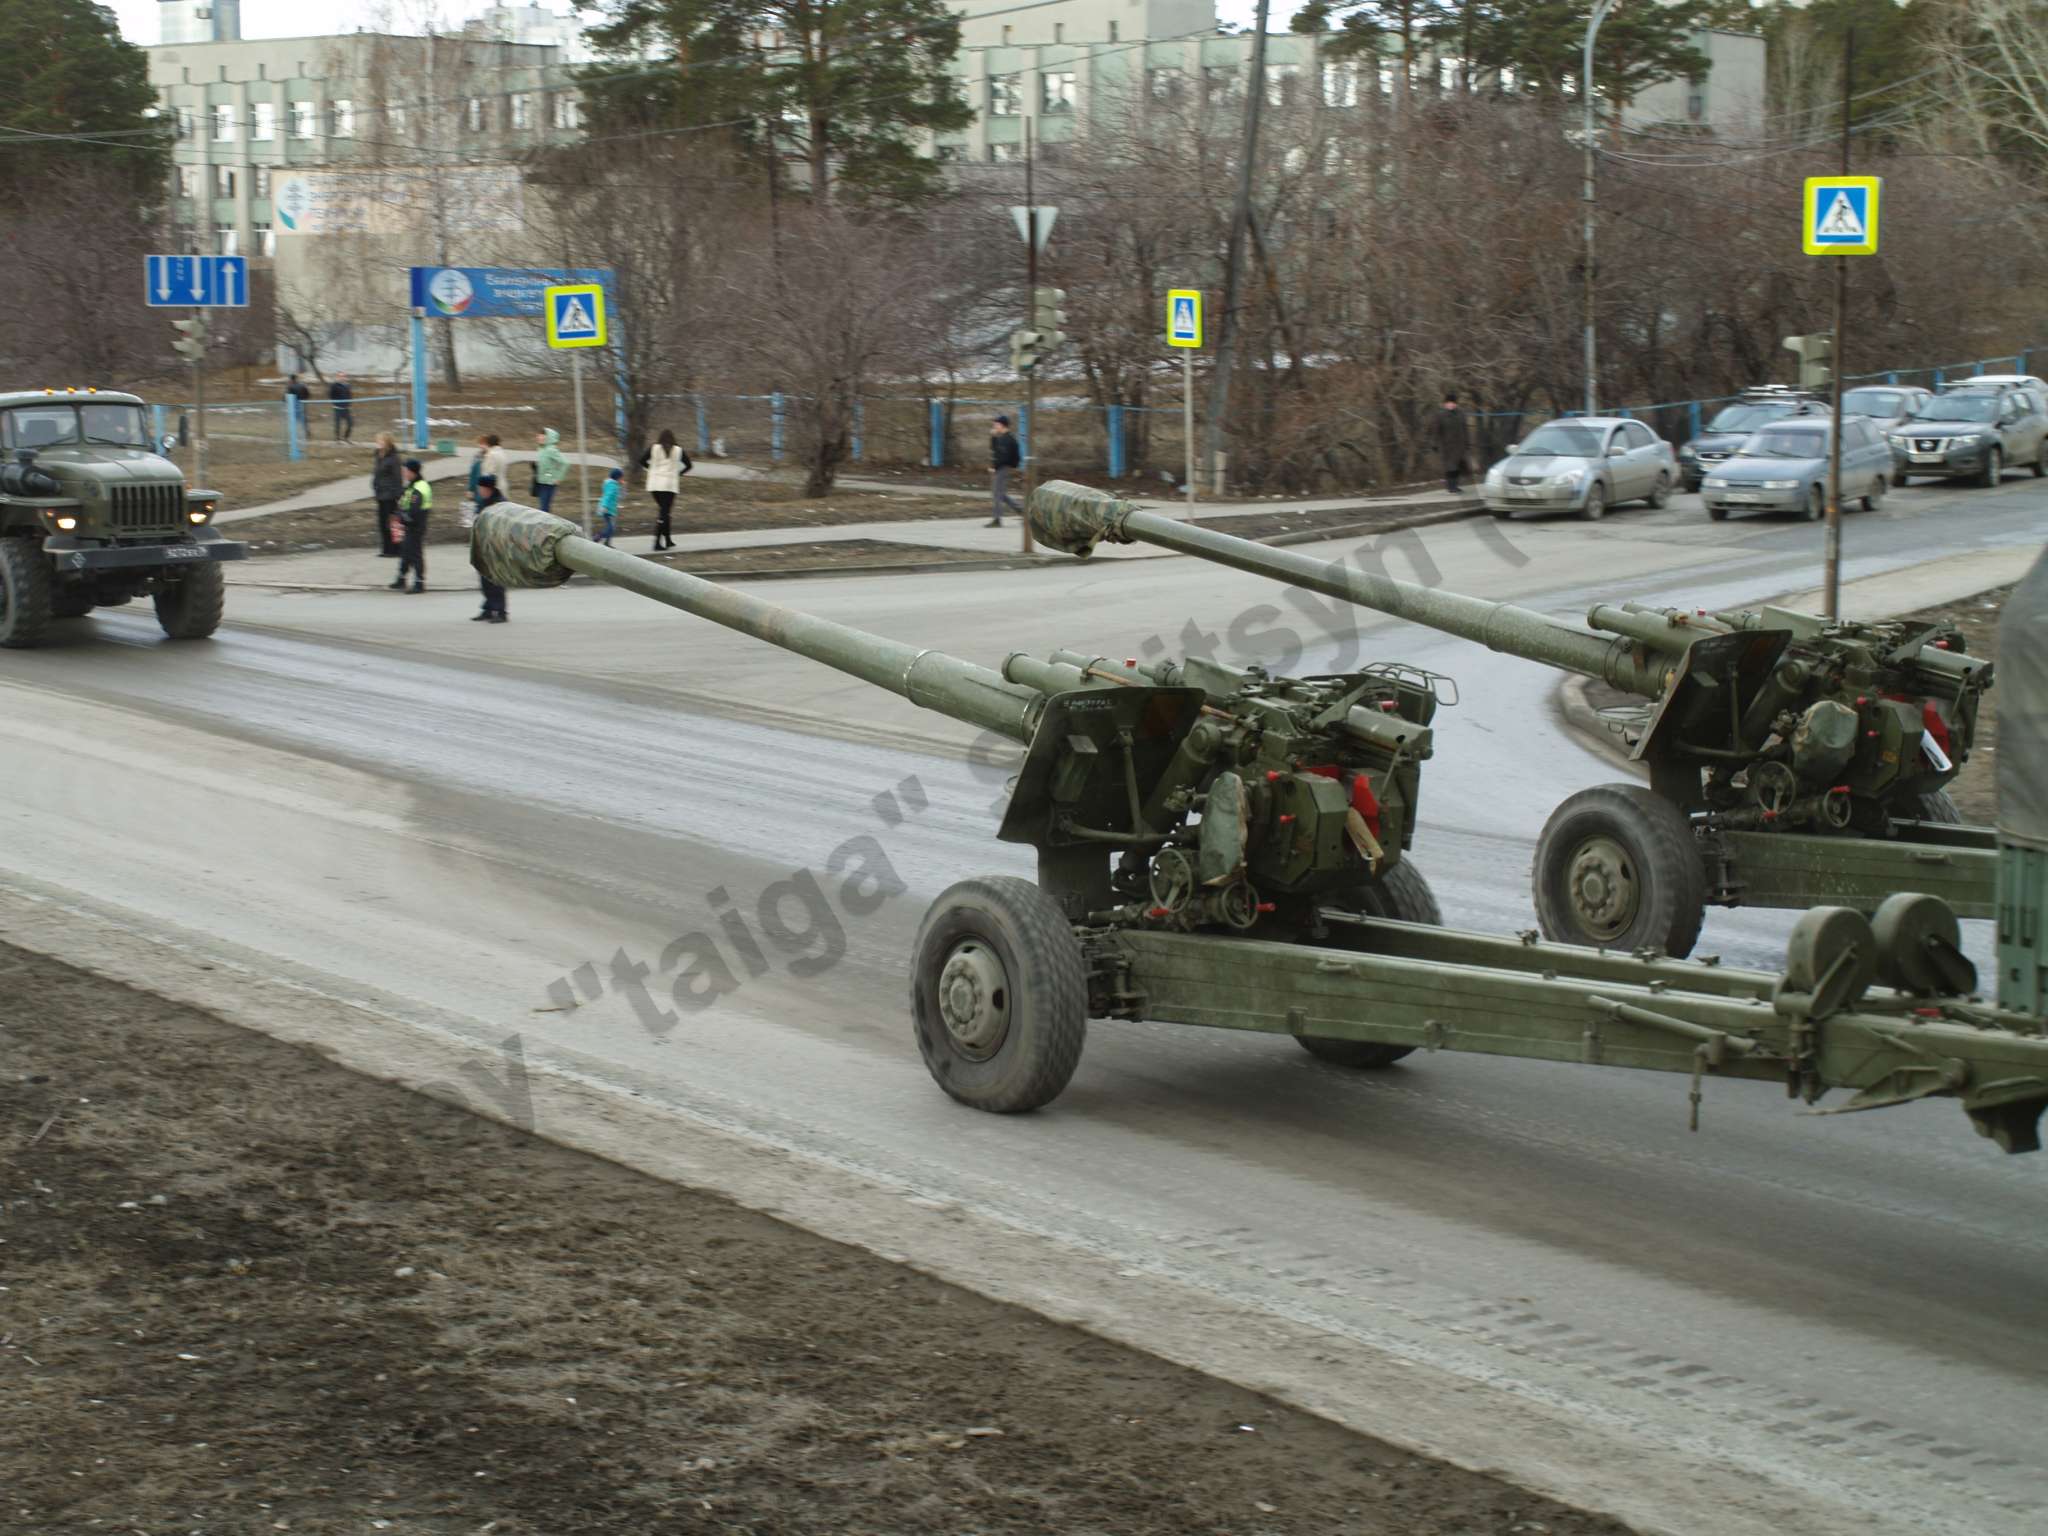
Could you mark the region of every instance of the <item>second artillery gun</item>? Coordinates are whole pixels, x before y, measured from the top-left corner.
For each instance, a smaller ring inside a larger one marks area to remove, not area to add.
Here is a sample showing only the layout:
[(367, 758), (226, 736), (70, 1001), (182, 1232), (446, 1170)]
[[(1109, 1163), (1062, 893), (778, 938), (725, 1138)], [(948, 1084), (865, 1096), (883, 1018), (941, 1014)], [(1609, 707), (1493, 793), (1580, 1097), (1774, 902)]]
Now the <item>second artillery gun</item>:
[[(506, 586), (555, 587), (576, 574), (626, 589), (821, 663), (915, 704), (1027, 746), (998, 837), (1036, 849), (1038, 878), (973, 877), (943, 891), (925, 916), (910, 963), (911, 1008), (920, 1055), (944, 1092), (978, 1109), (1016, 1113), (1050, 1103), (1077, 1069), (1089, 1019), (1153, 1020), (1287, 1035), (1326, 1062), (1378, 1069), (1424, 1048), (1689, 1073), (1696, 1111), (1705, 1074), (1771, 1080), (1810, 1102), (1839, 1087), (1855, 1091), (1843, 1109), (1872, 1109), (1934, 1096), (1959, 1098), (1977, 1129), (2010, 1152), (2036, 1150), (2048, 1086), (2040, 915), (2048, 903), (2048, 808), (2033, 820), (2031, 863), (2011, 863), (2015, 942), (2000, 949), (2018, 1007), (1981, 1002), (1953, 912), (1931, 896), (1895, 894), (1872, 921), (1847, 908), (1816, 908), (1796, 925), (1782, 975), (1448, 930), (1409, 855), (1436, 694), (1429, 675), (1393, 664), (1298, 680), (1192, 662), (1144, 668), (1074, 653), (1009, 658), (1000, 672), (789, 609), (582, 538), (573, 524), (530, 509), (495, 506), (477, 519), (471, 557), (487, 579)], [(2036, 712), (2048, 720), (2048, 676)]]
[(1836, 903), (1871, 913), (1896, 890), (1929, 891), (1964, 918), (1993, 916), (1997, 843), (1992, 828), (1964, 825), (1944, 790), (1969, 755), (1992, 664), (1967, 652), (1955, 625), (1901, 621), (1847, 624), (1776, 607), (1714, 613), (1622, 603), (1594, 606), (1582, 631), (1529, 609), (1433, 589), (1149, 513), (1085, 487), (1054, 481), (1035, 492), (1028, 513), (1040, 541), (1080, 556), (1102, 541), (1149, 543), (1326, 594), (1595, 680), (1644, 702), (1603, 712), (1649, 774), (1649, 785), (1599, 785), (1565, 799), (1542, 828), (1533, 865), (1534, 902), (1544, 936), (1561, 943), (1689, 955), (1709, 905), (1803, 909)]

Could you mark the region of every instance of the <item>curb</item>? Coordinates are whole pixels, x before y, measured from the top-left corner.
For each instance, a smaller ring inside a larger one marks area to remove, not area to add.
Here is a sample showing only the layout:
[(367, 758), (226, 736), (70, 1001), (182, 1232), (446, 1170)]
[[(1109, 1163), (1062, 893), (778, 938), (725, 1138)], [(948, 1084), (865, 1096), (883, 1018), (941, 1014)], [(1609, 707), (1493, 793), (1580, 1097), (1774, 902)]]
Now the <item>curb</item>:
[(1272, 536), (1256, 542), (1276, 547), (1319, 542), (1358, 535), (1377, 533), (1390, 533), (1466, 520), (1477, 516), (1485, 511), (1483, 503), (1475, 503), (1469, 506), (1455, 507), (1385, 523), (1370, 522), (1326, 529), (1310, 529)]

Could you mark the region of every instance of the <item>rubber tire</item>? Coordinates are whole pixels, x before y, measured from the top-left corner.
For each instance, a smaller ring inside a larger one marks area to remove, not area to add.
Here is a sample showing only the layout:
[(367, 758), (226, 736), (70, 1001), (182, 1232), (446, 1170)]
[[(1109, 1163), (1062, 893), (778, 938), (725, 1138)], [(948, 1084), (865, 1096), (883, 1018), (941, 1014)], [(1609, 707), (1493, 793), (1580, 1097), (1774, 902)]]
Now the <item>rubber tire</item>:
[[(1551, 814), (1539, 837), (1531, 876), (1540, 930), (1552, 942), (1625, 951), (1656, 947), (1675, 960), (1688, 956), (1697, 941), (1704, 919), (1706, 892), (1705, 866), (1687, 818), (1677, 807), (1640, 785), (1612, 784), (1589, 788), (1568, 798)], [(1584, 839), (1596, 835), (1611, 837), (1632, 859), (1638, 872), (1639, 904), (1634, 922), (1620, 934), (1604, 943), (1576, 925), (1567, 888), (1569, 858)]]
[(2032, 472), (2036, 478), (2048, 477), (2048, 437), (2045, 437), (2032, 467)]
[(1918, 796), (1918, 819), (1927, 822), (1955, 825), (1962, 825), (1964, 819), (1946, 789)]
[[(918, 1045), (928, 1070), (944, 1092), (965, 1105), (992, 1113), (1022, 1113), (1038, 1109), (1059, 1096), (1077, 1068), (1085, 1041), (1088, 1006), (1087, 974), (1079, 942), (1061, 909), (1032, 882), (1012, 877), (987, 876), (959, 882), (942, 893), (927, 912), (913, 949), (911, 999)], [(1000, 959), (1012, 994), (1009, 1033), (993, 1055), (978, 1062), (958, 1051), (940, 1013), (936, 986), (949, 954), (961, 939), (980, 938)]]
[(1879, 509), (1886, 489), (1884, 478), (1880, 475), (1873, 483), (1871, 491), (1860, 499), (1864, 512), (1873, 513)]
[(0, 613), (0, 648), (31, 649), (40, 643), (53, 616), (53, 572), (38, 542), (16, 537), (0, 537), (0, 584), (4, 584), (5, 608)]
[(1994, 488), (2002, 482), (2003, 460), (2002, 451), (1998, 448), (1993, 448), (1987, 457), (1985, 468), (1978, 477), (1978, 485), (1983, 488)]
[(166, 635), (175, 640), (203, 639), (212, 636), (222, 620), (225, 594), (224, 571), (220, 564), (210, 563), (189, 568), (177, 582), (168, 584), (154, 595), (153, 602), (159, 623)]
[(1826, 510), (1825, 494), (1817, 484), (1809, 494), (1803, 518), (1810, 523), (1825, 520)]
[[(1357, 890), (1352, 905), (1361, 915), (1442, 926), (1442, 914), (1437, 900), (1420, 871), (1404, 859), (1378, 881)], [(1415, 1047), (1324, 1037), (1295, 1036), (1296, 1042), (1313, 1056), (1336, 1065), (1363, 1070), (1384, 1069), (1414, 1052)], [(1331, 948), (1352, 948), (1341, 937), (1328, 943)]]
[(1590, 522), (1598, 522), (1604, 517), (1606, 506), (1605, 490), (1601, 484), (1597, 482), (1588, 490), (1585, 502), (1578, 513), (1581, 519)]
[(1722, 522), (1726, 521), (1729, 515), (1729, 509), (1724, 506), (1717, 506), (1709, 505), (1708, 512), (1711, 521)]
[(1646, 500), (1646, 505), (1653, 510), (1662, 510), (1669, 504), (1672, 491), (1671, 483), (1668, 476), (1661, 473), (1652, 492)]

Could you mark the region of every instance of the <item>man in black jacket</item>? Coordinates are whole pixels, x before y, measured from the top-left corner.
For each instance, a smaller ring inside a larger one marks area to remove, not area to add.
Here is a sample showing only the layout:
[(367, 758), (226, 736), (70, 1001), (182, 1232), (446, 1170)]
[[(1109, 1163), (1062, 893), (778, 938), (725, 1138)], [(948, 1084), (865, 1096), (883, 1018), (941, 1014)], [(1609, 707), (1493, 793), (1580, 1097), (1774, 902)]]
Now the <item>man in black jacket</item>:
[(1022, 461), (1020, 445), (1006, 414), (994, 417), (991, 440), (992, 518), (986, 526), (1000, 528), (1005, 507), (1021, 516), (1023, 508), (1006, 492), (1010, 472), (1021, 467)]
[[(505, 587), (480, 576), (483, 604), (481, 611), (473, 617), (473, 621), (496, 623), (507, 622)], [(479, 512), (507, 500), (500, 489), (495, 474), (485, 474), (478, 478), (476, 504)]]
[(353, 425), (352, 403), (353, 391), (346, 373), (337, 373), (328, 390), (328, 398), (332, 405), (334, 434), (336, 441), (352, 441)]
[(1446, 490), (1454, 495), (1460, 492), (1460, 478), (1465, 471), (1470, 448), (1468, 424), (1455, 392), (1447, 392), (1441, 410), (1432, 425), (1434, 439), (1439, 452)]

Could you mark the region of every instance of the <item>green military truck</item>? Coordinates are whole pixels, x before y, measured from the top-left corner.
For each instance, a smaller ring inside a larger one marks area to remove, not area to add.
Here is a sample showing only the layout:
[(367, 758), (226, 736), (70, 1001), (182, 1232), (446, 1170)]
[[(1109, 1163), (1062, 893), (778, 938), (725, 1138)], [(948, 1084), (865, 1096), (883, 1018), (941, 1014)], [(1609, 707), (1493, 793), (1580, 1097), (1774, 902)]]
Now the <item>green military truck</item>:
[(182, 475), (151, 435), (145, 403), (134, 395), (96, 390), (43, 390), (0, 393), (0, 648), (36, 647), (54, 619), (82, 617), (95, 607), (119, 606), (147, 593), (165, 633), (176, 640), (211, 636), (222, 618), (224, 595), (222, 562), (246, 558), (246, 544), (224, 538), (210, 523), (218, 503), (217, 492), (186, 488)]

